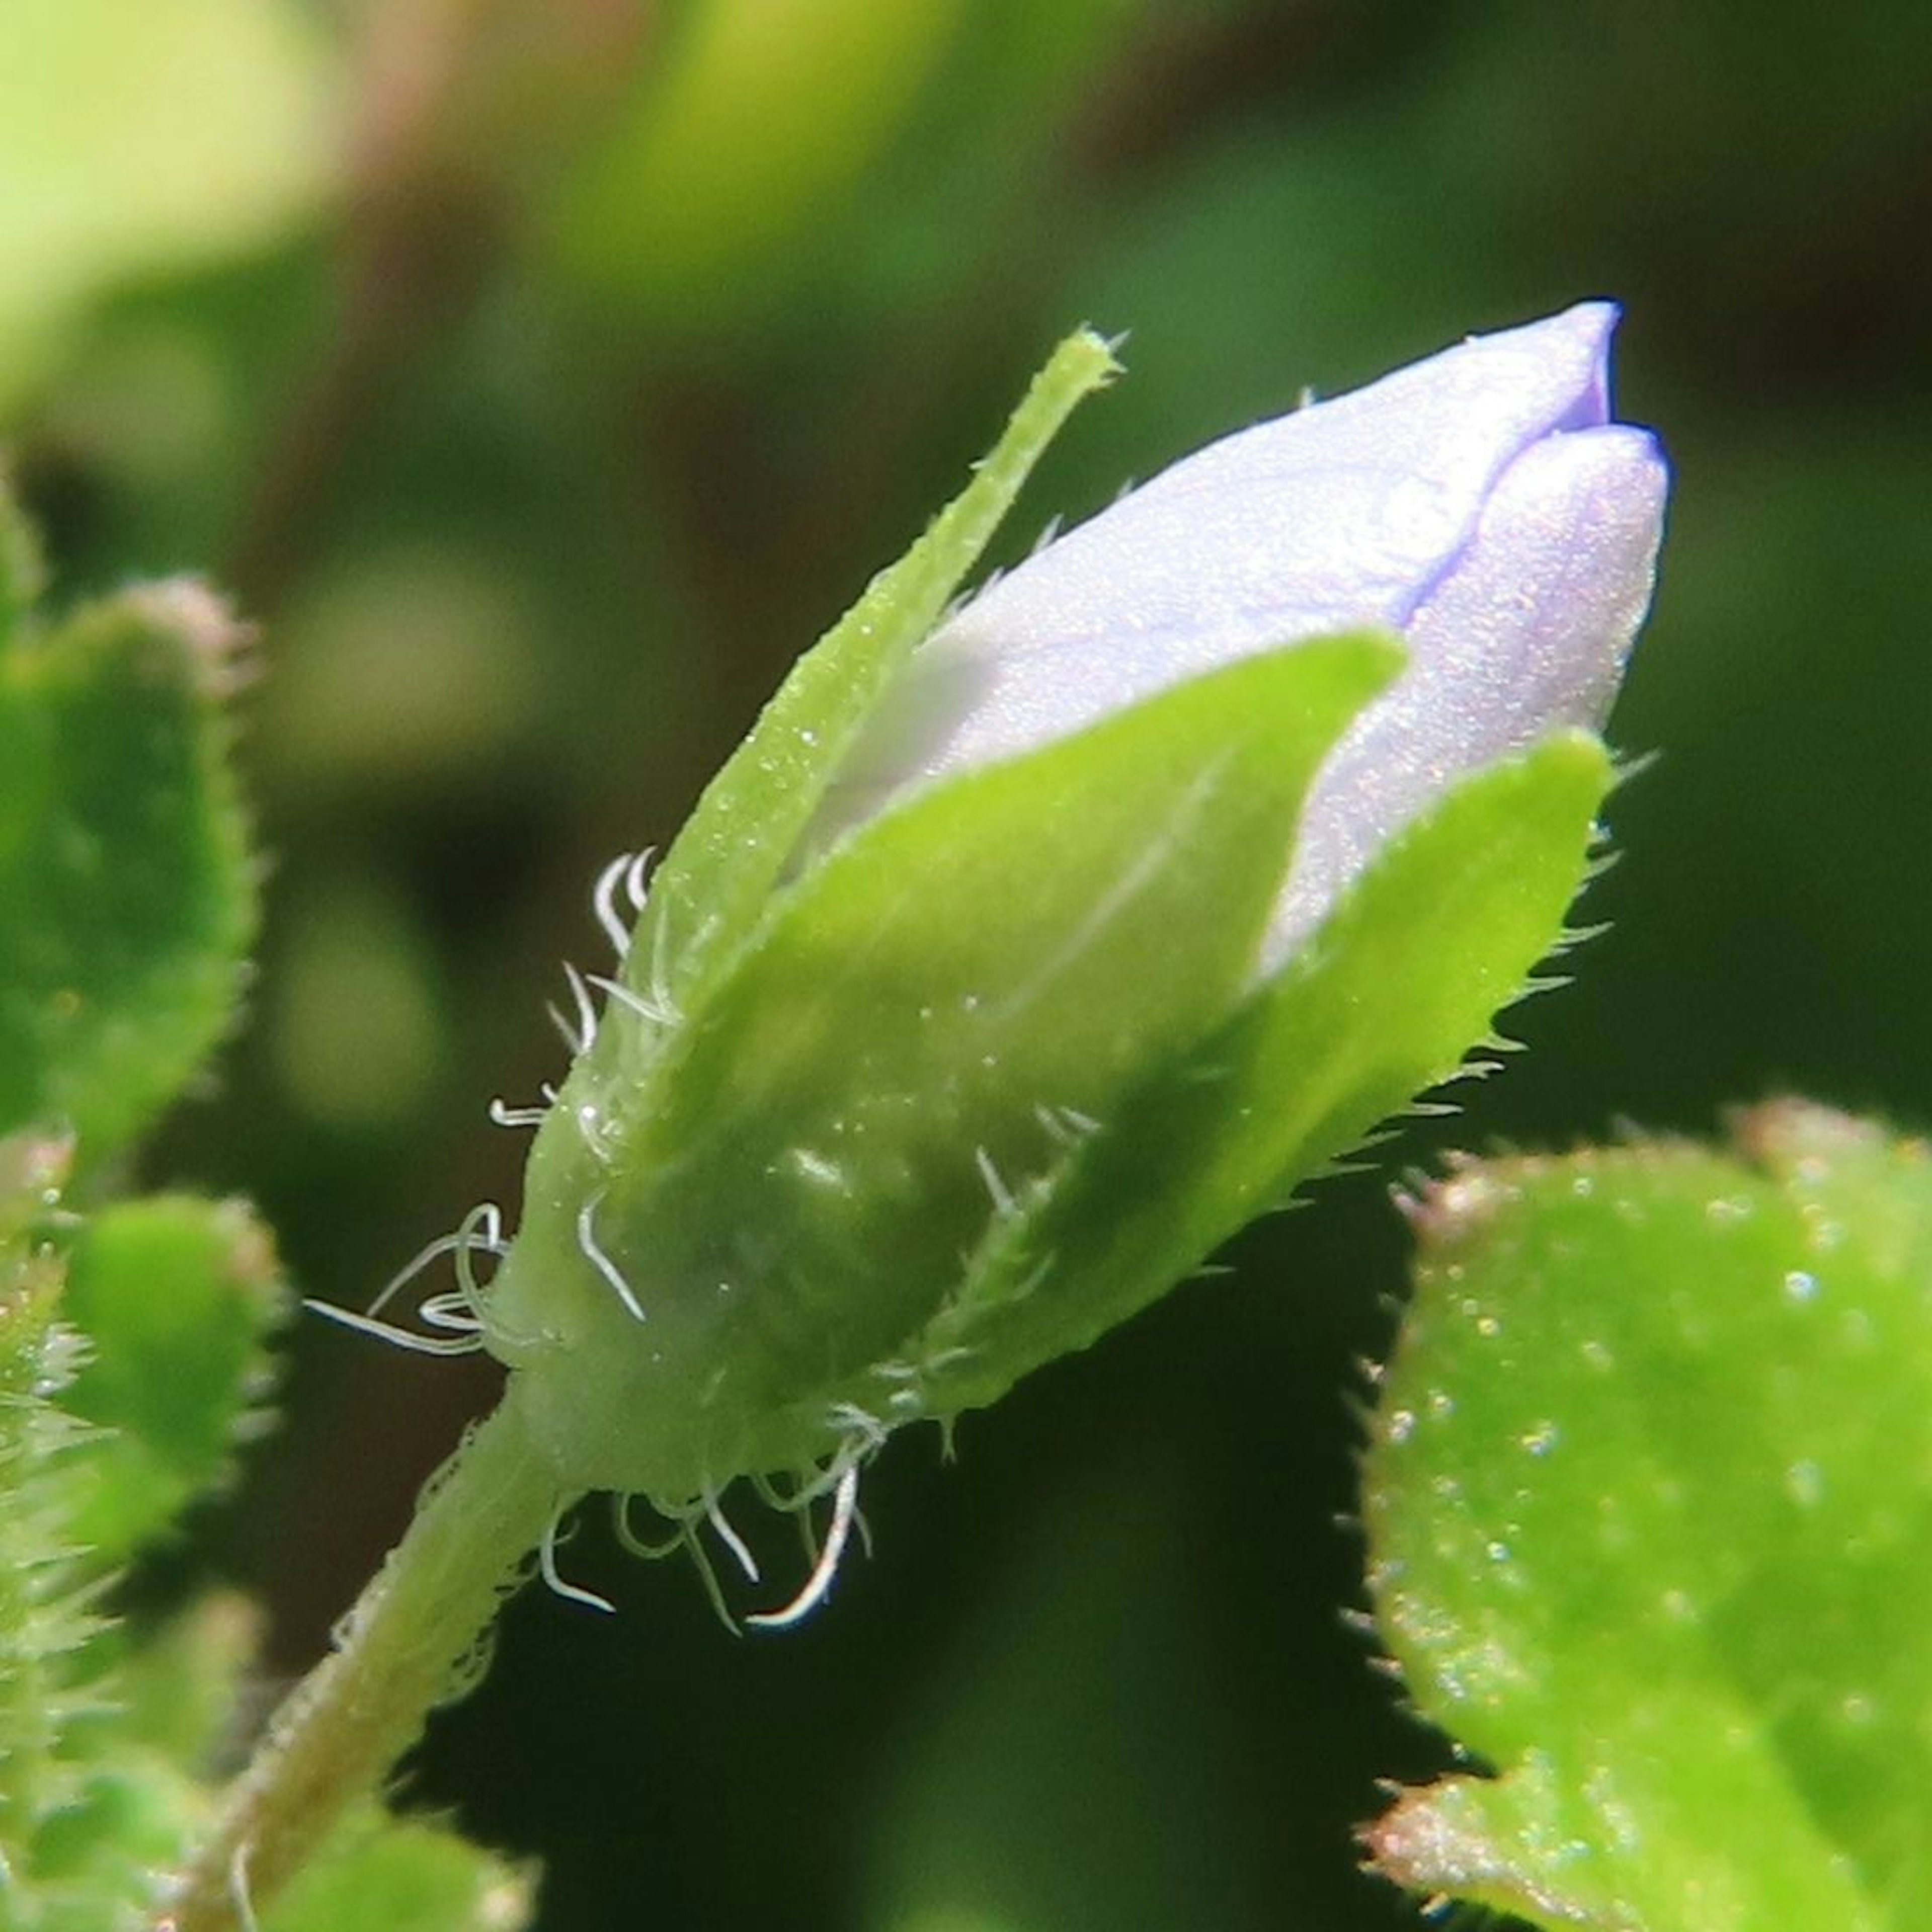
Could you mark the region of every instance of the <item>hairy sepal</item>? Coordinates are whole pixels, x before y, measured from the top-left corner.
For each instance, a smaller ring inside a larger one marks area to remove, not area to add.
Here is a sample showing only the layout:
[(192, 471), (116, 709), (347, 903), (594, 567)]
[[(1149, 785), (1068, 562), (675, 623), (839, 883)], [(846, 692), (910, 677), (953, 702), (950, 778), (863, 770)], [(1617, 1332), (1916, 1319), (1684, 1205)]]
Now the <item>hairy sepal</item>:
[[(874, 577), (854, 608), (801, 659), (702, 798), (659, 868), (625, 964), (623, 981), (635, 994), (673, 1010), (689, 1008), (757, 926), (836, 773), (884, 692), (954, 598), (1045, 448), (1079, 402), (1112, 379), (1119, 368), (1104, 342), (1084, 330), (1065, 340), (1033, 382), (994, 450), (976, 466), (970, 482), (898, 561)], [(652, 1040), (632, 1034), (632, 1048), (648, 1051)]]
[(1022, 1373), (1091, 1341), (1158, 1297), (1258, 1215), (1280, 1208), (1423, 1091), (1454, 1076), (1497, 1012), (1524, 993), (1535, 964), (1555, 944), (1589, 863), (1598, 809), (1612, 782), (1608, 756), (1594, 737), (1571, 732), (1464, 782), (1384, 853), (1308, 944), (1216, 1029), (1150, 1072), (1010, 1216), (989, 1227), (958, 1288), (914, 1347), (914, 1388), (940, 1419), (995, 1401)]
[[(532, 1153), (523, 1232), (488, 1299), (492, 1348), (518, 1369), (513, 1396), (570, 1482), (681, 1502), (747, 1474), (804, 1467), (890, 1414), (890, 1386), (969, 1280), (969, 1262), (1098, 1124), (1114, 1119), (1157, 1067), (1180, 1062), (1249, 1000), (1258, 945), (1286, 870), (1306, 784), (1350, 718), (1396, 674), (1401, 653), (1389, 639), (1355, 636), (1263, 655), (1183, 686), (1044, 750), (932, 788), (862, 827), (771, 902), (732, 968), (663, 1042), (646, 1078), (614, 1047), (579, 1066)], [(1076, 1303), (1064, 1310), (1061, 1346), (1086, 1339), (1094, 1321)], [(622, 1006), (605, 1016), (604, 1034), (633, 1023)]]

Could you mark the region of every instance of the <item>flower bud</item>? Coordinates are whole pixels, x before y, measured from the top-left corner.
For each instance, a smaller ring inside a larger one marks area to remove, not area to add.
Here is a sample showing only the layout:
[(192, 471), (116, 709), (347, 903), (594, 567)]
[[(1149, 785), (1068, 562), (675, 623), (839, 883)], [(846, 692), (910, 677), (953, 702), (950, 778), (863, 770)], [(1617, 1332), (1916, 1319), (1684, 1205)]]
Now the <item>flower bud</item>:
[(1596, 302), (1506, 332), (1470, 339), (1358, 391), (1231, 435), (1174, 466), (1040, 551), (936, 632), (871, 718), (814, 830), (824, 840), (908, 790), (1036, 746), (1208, 669), (1300, 639), (1376, 626), (1401, 634), (1410, 653), (1405, 674), (1356, 721), (1327, 760), (1301, 815), (1294, 860), (1269, 930), (1262, 967), (1282, 961), (1384, 842), (1454, 781), (1568, 724), (1594, 730), (1606, 716), (1653, 587), (1668, 473), (1650, 433), (1610, 420), (1609, 359), (1616, 308)]
[(568, 1484), (638, 1492), (691, 1520), (739, 1476), (850, 1474), (894, 1427), (956, 1416), (1133, 1312), (1458, 1064), (1552, 944), (1586, 868), (1610, 765), (1594, 736), (1649, 594), (1665, 478), (1649, 436), (1609, 421), (1606, 360), (1615, 312), (1600, 304), (1452, 350), (1363, 391), (1225, 440), (1058, 539), (949, 620), (944, 607), (1047, 434), (1112, 364), (1090, 336), (1066, 344), (961, 500), (795, 670), (668, 855), (628, 939), (608, 890), (600, 908), (624, 956), (600, 1016), (578, 980), (584, 1048), (538, 1130), (520, 1231), (486, 1291), (466, 1284), (486, 1345), (514, 1370), (509, 1398)]

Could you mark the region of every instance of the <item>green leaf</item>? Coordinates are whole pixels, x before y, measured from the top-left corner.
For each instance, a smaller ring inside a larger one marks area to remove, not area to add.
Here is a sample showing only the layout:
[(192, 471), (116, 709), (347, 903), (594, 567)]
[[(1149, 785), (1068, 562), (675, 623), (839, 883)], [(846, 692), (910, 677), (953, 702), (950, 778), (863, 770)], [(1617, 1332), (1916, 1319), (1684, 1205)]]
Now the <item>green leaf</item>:
[(9, 638), (44, 592), (45, 578), (44, 567), (37, 535), (20, 508), (4, 469), (0, 469), (0, 641)]
[(74, 1506), (98, 1438), (63, 1406), (86, 1345), (59, 1316), (64, 1270), (56, 1238), (68, 1231), (58, 1203), (71, 1148), (64, 1142), (23, 1136), (0, 1142), (0, 1924), (34, 1932), (102, 1932), (142, 1922), (158, 1872), (174, 1861), (206, 1803), (182, 1768), (149, 1749), (128, 1715), (116, 1666), (119, 1633), (94, 1610), (100, 1570), (74, 1535)]
[(1083, 331), (1064, 340), (1030, 387), (997, 446), (966, 486), (900, 560), (875, 577), (852, 610), (795, 667), (742, 744), (706, 791), (659, 870), (624, 968), (623, 981), (640, 994), (677, 1006), (698, 999), (708, 976), (754, 930), (866, 719), (914, 649), (934, 626), (1018, 494), (1032, 466), (1076, 404), (1117, 374), (1118, 364), (1099, 338)]
[(76, 1658), (98, 1628), (87, 1607), (67, 1522), (69, 1466), (80, 1432), (53, 1400), (73, 1374), (78, 1344), (56, 1321), (62, 1285), (61, 1259), (36, 1224), (58, 1196), (67, 1154), (62, 1144), (20, 1138), (0, 1142), (0, 1872), (23, 1884), (33, 1870), (38, 1838), (46, 1823), (77, 1800), (80, 1781), (61, 1754), (70, 1719), (88, 1700), (75, 1690)]
[(142, 275), (232, 254), (282, 233), (313, 210), (340, 161), (324, 44), (302, 8), (287, 0), (6, 0), (4, 61), (0, 61), (0, 409), (8, 406), (58, 347), (74, 316), (98, 291)]
[(238, 630), (207, 591), (184, 581), (141, 588), (82, 610), (51, 631), (22, 628), (0, 644), (0, 1132), (43, 1122), (72, 1127), (89, 1162), (124, 1144), (178, 1093), (230, 1021), (242, 985), (243, 957), (255, 928), (255, 880), (226, 751), (230, 729), (221, 706), (234, 683)]
[(446, 1830), (419, 1821), (397, 1820), (370, 1808), (340, 1830), (328, 1849), (294, 1879), (263, 1918), (263, 1932), (344, 1932), (344, 1928), (368, 1928), (375, 1932), (516, 1932), (531, 1922), (534, 1905), (534, 1878)]
[(66, 1665), (81, 1664), (89, 1695), (77, 1700), (57, 1744), (66, 1792), (35, 1832), (29, 1864), (16, 1869), (31, 1882), (31, 1913), (22, 1894), (8, 1925), (30, 1925), (34, 1932), (93, 1932), (146, 1925), (152, 1921), (160, 1886), (214, 1816), (218, 1793), (202, 1780), (233, 1748), (242, 1725), (252, 1720), (246, 1694), (262, 1617), (251, 1604), (230, 1593), (203, 1598), (145, 1641), (124, 1623), (104, 1625)]
[(88, 1445), (71, 1527), (103, 1567), (118, 1566), (141, 1544), (170, 1530), (188, 1504), (220, 1484), (238, 1441), (259, 1425), (270, 1370), (264, 1344), (286, 1312), (286, 1300), (270, 1234), (245, 1203), (166, 1196), (116, 1204), (90, 1216), (70, 1252), (64, 1313), (92, 1344), (65, 1403), (73, 1414), (106, 1432)]
[(904, 127), (964, 13), (960, 0), (814, 0), (812, 6), (772, 7), (764, 0), (704, 0), (685, 8), (661, 59), (648, 65), (638, 100), (566, 188), (556, 217), (560, 254), (572, 275), (599, 293), (690, 328), (710, 330), (782, 285), (788, 271), (808, 262), (827, 213), (835, 214), (886, 143)]
[(1596, 811), (1610, 782), (1607, 758), (1596, 740), (1570, 734), (1466, 780), (1388, 848), (1306, 946), (1222, 1027), (1148, 1077), (1010, 1218), (992, 1226), (960, 1290), (934, 1321), (916, 1350), (926, 1403), (941, 1417), (994, 1401), (1022, 1372), (1095, 1338), (1157, 1296), (1258, 1214), (1286, 1205), (1291, 1194), (1425, 1089), (1449, 1078), (1555, 942), (1586, 869)]
[[(1178, 1058), (1240, 999), (1288, 862), (1304, 788), (1348, 719), (1394, 674), (1400, 652), (1388, 639), (1358, 637), (1304, 644), (1204, 675), (1042, 751), (936, 786), (862, 826), (772, 905), (762, 936), (676, 1039), (656, 1082), (600, 1090), (572, 1082), (532, 1154), (524, 1231), (488, 1298), (500, 1334), (546, 1337), (522, 1357), (530, 1400), (574, 1480), (680, 1500), (728, 1474), (795, 1466), (836, 1438), (826, 1418), (842, 1381), (899, 1361), (956, 1286), (963, 1259), (1033, 1175), (1061, 1161), (1075, 1121), (1111, 1118), (1150, 1064)], [(603, 1260), (628, 1280), (641, 1323), (586, 1252), (580, 1204), (589, 1200)]]
[(238, 1715), (249, 1688), (249, 1674), (258, 1669), (257, 1649), (266, 1613), (251, 1600), (233, 1592), (217, 1589), (196, 1600), (160, 1629), (122, 1653), (117, 1670), (118, 1738), (159, 1754), (185, 1770), (203, 1772), (224, 1750), (232, 1750)]
[(46, 1932), (137, 1932), (152, 1922), (160, 1875), (178, 1861), (194, 1832), (205, 1824), (210, 1808), (208, 1795), (178, 1768), (158, 1754), (122, 1740), (111, 1726), (102, 1726), (102, 1734), (90, 1738), (94, 1754), (76, 1758), (70, 1768), (71, 1791), (66, 1802), (46, 1818), (34, 1844), (32, 1863), (18, 1874), (24, 1881), (10, 1900), (16, 1913), (8, 1925)]
[(1924, 1148), (1822, 1110), (1785, 1103), (1748, 1114), (1733, 1152), (1666, 1142), (1462, 1166), (1419, 1204), (1416, 1298), (1375, 1420), (1365, 1508), (1378, 1621), (1420, 1707), (1494, 1768), (1408, 1793), (1370, 1834), (1378, 1864), (1397, 1880), (1557, 1924), (1629, 1932), (1728, 1932), (1774, 1924), (1901, 1932), (1932, 1916), (1932, 1161)]

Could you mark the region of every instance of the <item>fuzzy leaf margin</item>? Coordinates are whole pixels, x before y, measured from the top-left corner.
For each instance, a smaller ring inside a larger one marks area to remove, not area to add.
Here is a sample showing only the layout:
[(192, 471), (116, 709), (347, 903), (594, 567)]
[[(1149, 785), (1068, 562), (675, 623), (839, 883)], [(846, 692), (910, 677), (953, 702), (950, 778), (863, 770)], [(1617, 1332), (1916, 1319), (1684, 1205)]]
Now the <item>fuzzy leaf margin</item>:
[(1416, 1297), (1384, 1387), (1365, 1473), (1365, 1516), (1378, 1625), (1420, 1708), (1492, 1768), (1408, 1792), (1366, 1835), (1378, 1867), (1401, 1882), (1558, 1926), (1612, 1932), (1732, 1932), (1774, 1924), (1901, 1932), (1932, 1916), (1932, 1156), (1924, 1144), (1800, 1102), (1745, 1114), (1730, 1148), (1664, 1142), (1463, 1165), (1419, 1203)]
[(244, 984), (244, 958), (257, 927), (256, 874), (228, 752), (232, 731), (226, 706), (238, 685), (245, 633), (212, 592), (186, 580), (140, 586), (50, 623), (20, 608), (20, 595), (32, 588), (32, 553), (10, 504), (0, 499), (0, 547), (12, 560), (0, 607), (0, 1134), (43, 1127), (74, 1132), (80, 1160), (92, 1166), (130, 1143), (181, 1090), (230, 1024)]

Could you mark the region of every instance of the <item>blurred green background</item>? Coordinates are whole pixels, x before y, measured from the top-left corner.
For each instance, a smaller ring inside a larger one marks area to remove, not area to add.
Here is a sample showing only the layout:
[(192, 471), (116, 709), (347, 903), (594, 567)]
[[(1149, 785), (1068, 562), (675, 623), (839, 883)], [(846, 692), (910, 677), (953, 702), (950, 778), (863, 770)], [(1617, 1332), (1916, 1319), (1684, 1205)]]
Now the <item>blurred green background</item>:
[[(1656, 0), (1642, 8), (1505, 0), (9, 0), (0, 24), (0, 436), (71, 597), (155, 572), (209, 572), (263, 628), (242, 755), (270, 866), (268, 935), (248, 1025), (148, 1160), (154, 1176), (255, 1195), (306, 1292), (353, 1303), (478, 1198), (514, 1202), (523, 1142), (484, 1120), (491, 1096), (526, 1100), (562, 1060), (542, 1010), (564, 956), (596, 961), (588, 884), (611, 853), (664, 840), (785, 667), (950, 493), (1053, 340), (1079, 321), (1128, 332), (1130, 380), (1084, 412), (1045, 469), (1006, 551), (1215, 434), (1484, 328), (1601, 293), (1623, 300), (1622, 412), (1661, 428), (1678, 473), (1660, 601), (1613, 728), (1622, 748), (1661, 754), (1613, 801), (1619, 863), (1586, 902), (1612, 928), (1573, 960), (1580, 982), (1516, 1016), (1532, 1052), (1394, 1153), (1710, 1124), (1722, 1105), (1784, 1090), (1932, 1120), (1931, 914), (1913, 888), (1932, 812), (1932, 14), (1916, 0)], [(1350, 1507), (1360, 1358), (1386, 1347), (1405, 1246), (1383, 1174), (1333, 1184), (1087, 1358), (1060, 1364), (962, 1430), (951, 1468), (929, 1438), (896, 1443), (867, 1487), (877, 1549), (799, 1634), (733, 1641), (680, 1567), (639, 1567), (589, 1525), (566, 1552), (572, 1576), (620, 1600), (608, 1619), (531, 1592), (509, 1615), (488, 1684), (434, 1730), (414, 1788), (490, 1840), (547, 1862), (544, 1932), (652, 1925), (898, 1932), (1327, 1931), (1414, 1922), (1413, 1909), (1356, 1870), (1350, 1828), (1377, 1808), (1377, 1776), (1421, 1777), (1446, 1763), (1342, 1618), (1360, 1599)], [(491, 1377), (387, 1352), (310, 1322), (296, 1335), (286, 1424), (152, 1593), (219, 1573), (268, 1596), (277, 1670), (309, 1662)]]

